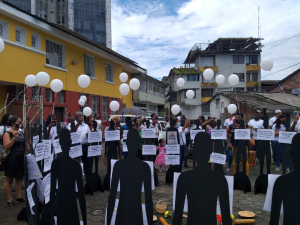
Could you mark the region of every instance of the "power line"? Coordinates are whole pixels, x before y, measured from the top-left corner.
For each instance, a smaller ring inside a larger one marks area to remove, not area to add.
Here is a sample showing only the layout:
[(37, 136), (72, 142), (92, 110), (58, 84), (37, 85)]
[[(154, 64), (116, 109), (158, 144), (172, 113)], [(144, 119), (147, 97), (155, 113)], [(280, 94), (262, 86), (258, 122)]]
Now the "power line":
[(300, 35), (300, 33), (296, 35), (289, 38), (288, 38), (280, 43), (273, 46), (268, 49), (263, 51), (264, 52), (265, 52), (283, 43), (287, 41)]

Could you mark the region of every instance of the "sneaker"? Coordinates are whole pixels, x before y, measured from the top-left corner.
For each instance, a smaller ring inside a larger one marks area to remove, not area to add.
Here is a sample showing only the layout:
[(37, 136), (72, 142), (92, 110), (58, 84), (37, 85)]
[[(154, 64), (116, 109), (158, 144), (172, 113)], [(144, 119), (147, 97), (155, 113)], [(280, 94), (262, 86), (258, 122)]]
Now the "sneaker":
[(230, 172), (230, 168), (228, 168), (227, 167), (226, 172)]
[(280, 167), (276, 167), (275, 171), (279, 172), (280, 171)]
[(12, 186), (12, 192), (15, 192), (15, 186)]
[(290, 171), (290, 169), (288, 167), (286, 170), (286, 173), (289, 173)]
[(14, 201), (9, 201), (11, 202), (7, 202), (8, 207), (16, 207), (16, 205)]

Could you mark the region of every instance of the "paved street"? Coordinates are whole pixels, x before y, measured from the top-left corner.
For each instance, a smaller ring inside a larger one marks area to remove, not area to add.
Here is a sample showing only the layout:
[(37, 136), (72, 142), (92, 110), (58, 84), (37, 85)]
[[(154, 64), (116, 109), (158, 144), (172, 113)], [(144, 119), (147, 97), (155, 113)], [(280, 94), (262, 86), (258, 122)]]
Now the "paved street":
[[(238, 218), (238, 211), (248, 210), (254, 212), (256, 215), (255, 219), (257, 225), (267, 225), (271, 214), (262, 210), (265, 198), (265, 195), (261, 194), (254, 195), (253, 193), (243, 193), (242, 191), (234, 190), (233, 211), (235, 218)], [(88, 225), (96, 225), (104, 224), (105, 218), (105, 210), (109, 192), (103, 192), (105, 193), (99, 192), (94, 193), (94, 196), (86, 195), (86, 200), (88, 220)], [(16, 219), (17, 215), (20, 211), (24, 204), (17, 204), (17, 208), (8, 208), (6, 205), (6, 198), (2, 188), (3, 184), (4, 177), (3, 172), (0, 172), (0, 185), (1, 189), (0, 194), (0, 225), (17, 225), (26, 224), (25, 221), (17, 221)], [(173, 186), (169, 186), (164, 183), (165, 173), (158, 173), (159, 177), (159, 185), (153, 192), (153, 209), (154, 213), (158, 218), (162, 215), (156, 214), (155, 206), (158, 200), (164, 200), (167, 205), (167, 210), (172, 210)], [(259, 166), (250, 167), (250, 178), (252, 186), (252, 192), (256, 177), (259, 173)], [(101, 158), (100, 167), (100, 173), (102, 180), (105, 173), (104, 171), (105, 167), (102, 159)], [(275, 166), (272, 166), (271, 171), (273, 173), (275, 173)], [(171, 224), (172, 218), (168, 218), (170, 219), (166, 219), (169, 224)], [(190, 159), (189, 162), (190, 167), (192, 166), (192, 162)], [(183, 224), (186, 224), (186, 219), (183, 219)], [(233, 172), (230, 172), (229, 175), (233, 175)], [(160, 224), (158, 221), (154, 224)], [(204, 202), (200, 204), (205, 204)]]

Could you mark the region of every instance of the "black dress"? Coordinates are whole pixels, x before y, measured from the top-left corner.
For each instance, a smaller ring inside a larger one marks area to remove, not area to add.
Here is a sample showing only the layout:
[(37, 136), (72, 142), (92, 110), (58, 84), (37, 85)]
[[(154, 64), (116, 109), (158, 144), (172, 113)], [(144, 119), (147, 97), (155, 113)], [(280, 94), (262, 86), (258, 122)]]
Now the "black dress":
[[(24, 156), (26, 149), (25, 142), (25, 138), (23, 132), (20, 132), (20, 133), (15, 141), (14, 145), (10, 148), (10, 153), (5, 163), (5, 176), (14, 178), (15, 177), (22, 177), (24, 174)], [(9, 134), (11, 140), (13, 137), (13, 133), (8, 131), (7, 133)]]

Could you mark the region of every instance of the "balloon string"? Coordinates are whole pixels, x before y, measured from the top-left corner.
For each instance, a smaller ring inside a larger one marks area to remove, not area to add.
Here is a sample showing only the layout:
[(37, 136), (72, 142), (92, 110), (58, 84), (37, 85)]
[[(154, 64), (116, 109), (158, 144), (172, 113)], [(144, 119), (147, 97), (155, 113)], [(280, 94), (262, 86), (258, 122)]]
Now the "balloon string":
[(54, 114), (54, 110), (56, 95), (57, 97), (57, 92), (55, 92), (55, 94), (53, 102), (53, 107), (52, 114)]
[(236, 91), (236, 87), (234, 87), (236, 97), (237, 105), (239, 113), (240, 113), (240, 111), (238, 99)]
[(0, 113), (6, 108), (19, 97), (20, 93), (21, 95), (23, 91), (24, 92), (29, 86), (27, 86), (23, 89), (25, 90), (23, 90), (19, 93), (18, 93), (14, 99), (10, 101), (10, 103), (3, 107), (0, 111)]
[(286, 94), (284, 90), (280, 84), (279, 83), (277, 79), (276, 81), (277, 83), (281, 89), (285, 96), (287, 98), (291, 105), (294, 109), (296, 112), (297, 110), (296, 109)]

